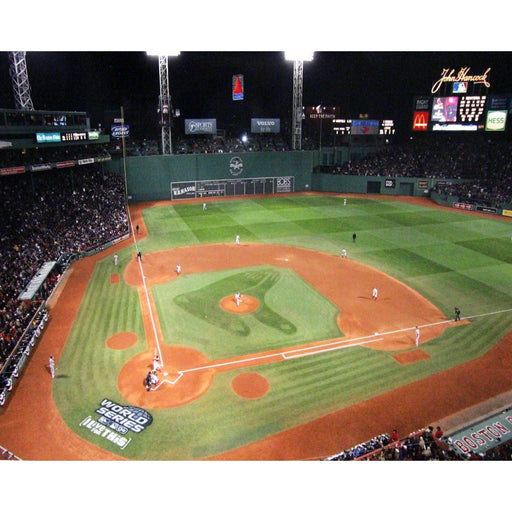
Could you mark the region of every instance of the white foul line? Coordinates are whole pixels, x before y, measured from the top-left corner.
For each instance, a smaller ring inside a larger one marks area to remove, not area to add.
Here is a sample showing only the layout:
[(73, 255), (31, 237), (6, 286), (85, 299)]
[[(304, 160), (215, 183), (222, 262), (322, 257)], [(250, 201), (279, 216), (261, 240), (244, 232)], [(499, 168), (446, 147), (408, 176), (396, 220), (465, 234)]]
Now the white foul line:
[[(416, 326), (380, 333), (376, 333), (372, 335), (368, 335), (349, 339), (345, 339), (328, 342), (320, 345), (305, 347), (289, 350), (282, 352), (276, 352), (248, 358), (242, 358), (237, 360), (203, 366), (180, 371), (179, 376), (173, 383), (176, 383), (184, 374), (193, 372), (249, 363), (273, 358), (280, 356), (285, 360), (308, 356), (315, 355), (325, 352), (344, 349), (384, 340), (383, 336), (386, 336), (416, 329)], [(462, 317), (461, 320), (511, 312), (512, 308), (504, 310), (476, 315)], [(442, 321), (419, 325), (417, 327), (422, 328), (431, 327), (448, 323), (454, 323), (454, 319), (447, 319)], [(374, 336), (381, 336), (377, 338)]]
[[(146, 284), (146, 278), (143, 271), (142, 263), (141, 259), (138, 259), (138, 263), (141, 276), (145, 292), (146, 299), (150, 317), (153, 331), (155, 338), (156, 343), (159, 357), (161, 364), (164, 365), (164, 361), (162, 355), (159, 341), (150, 301), (149, 296), (148, 290)], [(138, 258), (139, 251), (134, 229), (129, 209), (128, 208), (128, 213), (130, 220), (132, 235), (136, 249), (137, 257)]]

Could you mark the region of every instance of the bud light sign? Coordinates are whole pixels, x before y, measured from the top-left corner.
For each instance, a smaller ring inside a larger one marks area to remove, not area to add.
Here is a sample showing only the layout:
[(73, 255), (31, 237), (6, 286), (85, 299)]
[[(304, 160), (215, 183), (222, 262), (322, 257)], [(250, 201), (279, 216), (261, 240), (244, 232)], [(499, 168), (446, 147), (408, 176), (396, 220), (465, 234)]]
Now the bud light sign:
[(114, 124), (112, 125), (111, 126), (111, 136), (114, 138), (126, 138), (130, 136), (130, 130), (129, 125), (125, 124)]

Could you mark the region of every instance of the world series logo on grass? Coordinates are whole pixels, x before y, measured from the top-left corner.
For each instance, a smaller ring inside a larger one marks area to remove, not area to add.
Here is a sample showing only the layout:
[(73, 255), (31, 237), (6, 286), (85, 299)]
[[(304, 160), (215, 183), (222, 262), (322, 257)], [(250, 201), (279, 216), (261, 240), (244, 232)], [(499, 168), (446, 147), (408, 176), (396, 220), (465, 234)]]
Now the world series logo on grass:
[(132, 406), (123, 406), (107, 399), (103, 399), (99, 407), (95, 412), (101, 415), (98, 421), (121, 433), (126, 433), (129, 431), (136, 433), (142, 432), (145, 428), (151, 424), (153, 420), (151, 414), (143, 409)]
[(80, 423), (80, 426), (86, 428), (93, 434), (106, 439), (123, 449), (131, 442), (131, 438), (123, 437), (127, 434), (132, 433), (140, 433), (152, 423), (153, 419), (150, 413), (141, 408), (132, 406), (124, 406), (111, 401), (107, 399), (103, 399), (95, 412), (100, 415), (95, 421), (90, 415)]

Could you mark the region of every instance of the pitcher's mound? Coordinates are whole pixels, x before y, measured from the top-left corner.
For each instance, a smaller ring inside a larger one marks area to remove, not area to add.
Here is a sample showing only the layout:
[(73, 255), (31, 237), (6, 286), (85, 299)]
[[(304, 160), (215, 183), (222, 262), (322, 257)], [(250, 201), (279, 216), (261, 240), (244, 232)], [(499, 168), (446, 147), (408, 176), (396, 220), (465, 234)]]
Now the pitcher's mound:
[(221, 299), (220, 304), (221, 308), (230, 313), (240, 314), (250, 313), (256, 310), (259, 306), (259, 301), (255, 298), (248, 295), (242, 295), (238, 305), (234, 294)]

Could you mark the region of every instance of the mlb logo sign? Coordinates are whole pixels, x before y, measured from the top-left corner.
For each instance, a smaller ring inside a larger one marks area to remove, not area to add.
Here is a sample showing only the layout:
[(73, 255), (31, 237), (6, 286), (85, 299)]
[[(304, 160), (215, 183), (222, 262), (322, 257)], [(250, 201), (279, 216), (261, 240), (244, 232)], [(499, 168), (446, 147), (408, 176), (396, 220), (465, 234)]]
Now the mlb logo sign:
[(428, 131), (429, 113), (425, 111), (418, 111), (414, 113), (413, 121), (413, 125), (412, 127), (413, 131)]
[(244, 79), (243, 75), (234, 75), (232, 78), (232, 96), (233, 100), (243, 100), (244, 98)]

